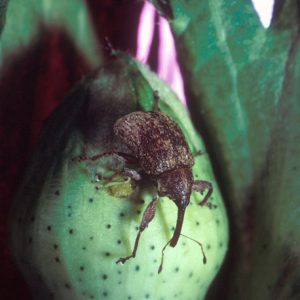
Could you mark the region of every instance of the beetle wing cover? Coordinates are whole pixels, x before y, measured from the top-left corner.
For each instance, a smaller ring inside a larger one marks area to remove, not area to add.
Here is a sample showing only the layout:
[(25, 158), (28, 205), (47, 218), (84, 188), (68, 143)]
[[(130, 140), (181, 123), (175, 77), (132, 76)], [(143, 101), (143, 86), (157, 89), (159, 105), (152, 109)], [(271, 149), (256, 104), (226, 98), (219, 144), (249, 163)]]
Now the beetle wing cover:
[(152, 175), (157, 175), (181, 167), (192, 167), (194, 162), (189, 147), (181, 130), (177, 124), (168, 116), (164, 113), (160, 112), (143, 112), (140, 111), (131, 113), (120, 118), (114, 125), (114, 131), (129, 148), (137, 158), (140, 165), (147, 174)]

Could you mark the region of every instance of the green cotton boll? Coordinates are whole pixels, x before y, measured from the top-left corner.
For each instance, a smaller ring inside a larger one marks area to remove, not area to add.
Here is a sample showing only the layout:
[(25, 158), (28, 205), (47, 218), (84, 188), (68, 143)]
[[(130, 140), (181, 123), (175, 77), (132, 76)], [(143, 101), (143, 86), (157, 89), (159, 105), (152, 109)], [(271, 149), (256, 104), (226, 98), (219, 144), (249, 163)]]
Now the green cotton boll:
[[(60, 300), (81, 299), (179, 299), (184, 300), (203, 299), (211, 283), (221, 267), (228, 245), (228, 226), (225, 208), (211, 166), (207, 153), (196, 155), (200, 150), (205, 151), (204, 144), (192, 125), (188, 114), (173, 92), (145, 66), (131, 58), (119, 53), (116, 59), (85, 77), (69, 94), (47, 121), (14, 202), (10, 222), (10, 240), (15, 260), (31, 288), (34, 299), (56, 299)], [(126, 164), (113, 155), (104, 156), (93, 161), (78, 158), (83, 155), (89, 157), (105, 152), (124, 150), (125, 145), (121, 144), (113, 134), (113, 125), (121, 116), (137, 110), (151, 110), (154, 90), (158, 92), (160, 99), (160, 108), (176, 121), (181, 128), (195, 158), (193, 172), (195, 180), (207, 180), (212, 183), (214, 190), (207, 206), (198, 206), (204, 195), (193, 191), (181, 233), (202, 243), (208, 262), (204, 264), (200, 245), (181, 235), (175, 248), (166, 247), (162, 272), (158, 274), (163, 248), (172, 236), (177, 216), (177, 206), (166, 197), (159, 198), (155, 217), (142, 234), (136, 256), (123, 264), (115, 264), (118, 259), (131, 254), (143, 212), (152, 199), (156, 189), (155, 183), (146, 178), (138, 182), (122, 174), (109, 178), (115, 172), (123, 169)]]

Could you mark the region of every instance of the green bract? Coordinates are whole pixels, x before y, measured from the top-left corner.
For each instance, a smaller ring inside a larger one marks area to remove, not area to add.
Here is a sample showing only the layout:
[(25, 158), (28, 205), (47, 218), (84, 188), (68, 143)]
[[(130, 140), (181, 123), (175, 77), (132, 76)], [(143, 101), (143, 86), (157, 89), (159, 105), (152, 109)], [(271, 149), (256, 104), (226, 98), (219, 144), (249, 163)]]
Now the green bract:
[(178, 54), (184, 74), (189, 103), (195, 126), (206, 134), (206, 140), (214, 165), (218, 167), (218, 174), (227, 201), (230, 215), (232, 246), (230, 250), (231, 256), (222, 280), (226, 282), (214, 299), (272, 299), (285, 300), (300, 299), (300, 260), (299, 256), (300, 234), (299, 184), (300, 172), (300, 101), (300, 75), (299, 2), (291, 0), (275, 0), (271, 26), (267, 29), (263, 28), (250, 1), (204, 0), (171, 0), (167, 1), (153, 0), (163, 14), (172, 15), (170, 22), (174, 32)]
[(205, 150), (203, 143), (191, 124), (188, 114), (170, 88), (145, 67), (134, 60), (120, 54), (117, 59), (84, 78), (72, 91), (62, 104), (47, 121), (16, 198), (11, 219), (11, 243), (16, 261), (26, 278), (36, 299), (117, 299), (202, 299), (222, 264), (228, 243), (228, 227), (226, 213), (218, 187), (214, 178), (207, 153), (196, 156), (193, 171), (195, 179), (203, 179), (212, 182), (214, 190), (211, 200), (212, 208), (199, 206), (198, 203), (203, 197), (193, 192), (190, 205), (187, 209), (182, 232), (203, 244), (208, 261), (204, 266), (200, 246), (182, 236), (175, 248), (168, 247), (165, 252), (164, 267), (161, 274), (157, 274), (163, 247), (173, 234), (172, 230), (176, 223), (177, 209), (174, 203), (167, 198), (160, 198), (156, 216), (142, 235), (136, 258), (130, 260), (123, 265), (116, 265), (116, 260), (131, 253), (143, 211), (152, 198), (155, 187), (151, 182), (135, 183), (128, 178), (120, 176), (111, 181), (100, 178), (97, 174), (110, 176), (109, 166), (113, 165), (117, 170), (123, 166), (111, 156), (93, 162), (76, 160), (82, 154), (92, 155), (113, 149), (112, 125), (119, 116), (130, 111), (151, 109), (153, 100), (153, 89), (159, 92), (161, 110), (170, 115), (181, 127), (193, 153)]

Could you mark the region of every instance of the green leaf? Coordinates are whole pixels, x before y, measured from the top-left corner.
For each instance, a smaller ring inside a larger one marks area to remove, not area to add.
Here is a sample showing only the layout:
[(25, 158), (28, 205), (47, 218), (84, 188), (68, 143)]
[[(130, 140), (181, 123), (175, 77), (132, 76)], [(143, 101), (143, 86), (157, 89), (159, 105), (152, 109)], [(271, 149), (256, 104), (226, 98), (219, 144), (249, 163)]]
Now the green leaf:
[(5, 18), (7, 6), (8, 0), (0, 0), (0, 35), (1, 35), (5, 22)]
[[(262, 27), (250, 1), (228, 1), (222, 0), (188, 1), (170, 0), (168, 10), (174, 18), (170, 20), (176, 40), (179, 58), (184, 75), (188, 99), (195, 124), (204, 135), (224, 193), (227, 197), (228, 206), (230, 210), (233, 238), (227, 278), (227, 299), (296, 299), (300, 297), (299, 281), (300, 261), (296, 245), (300, 245), (299, 202), (299, 147), (300, 125), (299, 84), (299, 7), (296, 1), (276, 1), (272, 26), (267, 30)], [(155, 1), (159, 11), (163, 12), (159, 1)]]

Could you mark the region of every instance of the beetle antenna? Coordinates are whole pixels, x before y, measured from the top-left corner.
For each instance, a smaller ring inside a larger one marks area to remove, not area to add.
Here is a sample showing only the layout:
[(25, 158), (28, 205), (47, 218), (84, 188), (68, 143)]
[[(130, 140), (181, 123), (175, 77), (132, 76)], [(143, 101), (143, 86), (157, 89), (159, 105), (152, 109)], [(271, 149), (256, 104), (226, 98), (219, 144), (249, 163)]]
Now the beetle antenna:
[(153, 104), (152, 111), (157, 112), (161, 111), (160, 110), (160, 99), (159, 94), (157, 90), (156, 89), (153, 93)]
[(170, 239), (163, 248), (162, 251), (161, 261), (158, 271), (158, 275), (162, 270), (163, 266), (164, 252), (167, 246), (170, 244), (171, 240), (172, 239)]
[(207, 260), (203, 247), (202, 243), (200, 243), (200, 242), (196, 240), (181, 233), (180, 235), (184, 237), (193, 241), (199, 245), (201, 249), (203, 257), (203, 264), (206, 264)]
[[(206, 264), (207, 260), (202, 243), (201, 244), (198, 240), (197, 242), (196, 240), (181, 233), (180, 234), (180, 235), (188, 239), (193, 241), (199, 245), (201, 249), (203, 257), (203, 264)], [(166, 248), (170, 243), (172, 239), (170, 239), (163, 248), (162, 250), (161, 261), (158, 271), (158, 274), (161, 273), (162, 269), (163, 269), (164, 253), (164, 252)]]

